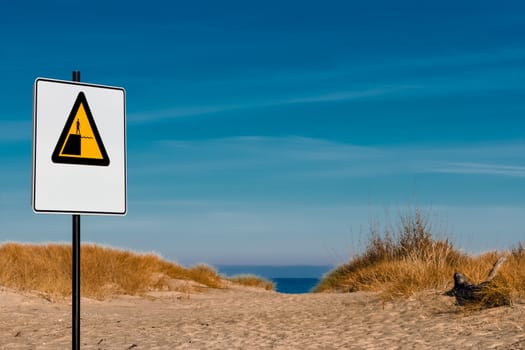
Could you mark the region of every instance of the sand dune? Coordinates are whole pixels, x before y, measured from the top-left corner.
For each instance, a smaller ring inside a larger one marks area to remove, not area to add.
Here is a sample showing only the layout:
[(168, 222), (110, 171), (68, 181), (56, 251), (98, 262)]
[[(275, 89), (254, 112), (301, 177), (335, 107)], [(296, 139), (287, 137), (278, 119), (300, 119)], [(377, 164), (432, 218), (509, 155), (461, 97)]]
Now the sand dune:
[[(519, 304), (513, 306), (468, 312), (459, 311), (452, 298), (442, 296), (437, 292), (424, 292), (410, 298), (385, 303), (372, 293), (287, 295), (244, 287), (233, 287), (229, 289), (211, 289), (202, 293), (185, 294), (172, 292), (156, 293), (142, 297), (119, 297), (104, 301), (82, 299), (82, 327), (81, 331), (82, 349), (390, 349), (463, 349), (467, 348), (486, 349), (522, 349), (525, 343), (525, 305)], [(67, 301), (51, 302), (37, 295), (15, 293), (11, 290), (0, 289), (0, 349), (66, 349), (71, 347), (71, 307)]]

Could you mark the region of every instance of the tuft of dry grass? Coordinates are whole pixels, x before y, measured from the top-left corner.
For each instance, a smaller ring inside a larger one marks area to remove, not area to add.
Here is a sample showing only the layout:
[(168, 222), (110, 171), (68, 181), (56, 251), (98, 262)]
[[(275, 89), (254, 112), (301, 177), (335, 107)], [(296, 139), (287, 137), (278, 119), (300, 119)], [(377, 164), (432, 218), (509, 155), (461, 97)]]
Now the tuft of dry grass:
[[(397, 231), (390, 230), (381, 234), (375, 230), (371, 230), (369, 243), (362, 254), (354, 256), (349, 262), (338, 267), (329, 273), (316, 287), (315, 292), (331, 292), (378, 291), (386, 298), (411, 295), (416, 292), (431, 289), (444, 290), (452, 288), (454, 272), (461, 271), (472, 283), (479, 283), (485, 280), (492, 266), (502, 254), (509, 254), (508, 259), (502, 266), (486, 293), (486, 297), (495, 300), (502, 298), (523, 298), (525, 294), (525, 248), (520, 244), (510, 252), (489, 252), (476, 257), (459, 252), (448, 239), (435, 239), (427, 219), (418, 209), (414, 214), (402, 216)], [(492, 300), (486, 300), (488, 305)]]
[(262, 288), (269, 291), (275, 289), (275, 284), (272, 282), (264, 278), (252, 275), (241, 275), (235, 276), (227, 279), (236, 284), (244, 286), (251, 287)]
[[(212, 267), (201, 264), (191, 268), (185, 268), (174, 263), (166, 261), (154, 254), (139, 254), (127, 251), (93, 245), (82, 245), (81, 252), (81, 292), (83, 296), (100, 299), (117, 294), (140, 295), (149, 291), (164, 290), (179, 290), (187, 292), (187, 285), (172, 283), (176, 280), (192, 281), (195, 285), (201, 285), (213, 288), (222, 288), (224, 284), (222, 279)], [(71, 294), (71, 246), (54, 244), (42, 245), (34, 245), (10, 243), (0, 245), (0, 285), (22, 291), (37, 291), (55, 298), (65, 297)]]

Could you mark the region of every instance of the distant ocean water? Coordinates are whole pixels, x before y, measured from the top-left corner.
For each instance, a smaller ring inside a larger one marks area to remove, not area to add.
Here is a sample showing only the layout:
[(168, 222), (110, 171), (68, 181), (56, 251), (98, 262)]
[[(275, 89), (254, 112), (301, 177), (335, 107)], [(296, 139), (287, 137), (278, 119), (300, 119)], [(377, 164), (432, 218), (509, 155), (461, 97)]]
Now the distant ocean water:
[(320, 282), (320, 278), (273, 278), (272, 280), (275, 284), (275, 289), (277, 292), (291, 294), (298, 294), (307, 293), (311, 292), (314, 287)]
[(325, 274), (333, 268), (332, 266), (303, 265), (293, 266), (277, 266), (223, 265), (217, 265), (218, 273), (228, 276), (250, 274), (265, 278), (275, 283), (277, 292), (291, 294), (296, 294), (309, 293), (320, 281)]

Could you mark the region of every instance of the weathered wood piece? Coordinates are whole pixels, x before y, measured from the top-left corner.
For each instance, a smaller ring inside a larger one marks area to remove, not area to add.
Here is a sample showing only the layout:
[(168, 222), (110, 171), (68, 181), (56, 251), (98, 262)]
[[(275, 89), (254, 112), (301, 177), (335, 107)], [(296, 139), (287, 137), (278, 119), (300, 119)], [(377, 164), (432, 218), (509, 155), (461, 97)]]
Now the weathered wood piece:
[(486, 307), (492, 307), (512, 304), (511, 303), (510, 296), (503, 294), (505, 293), (494, 292), (492, 282), (499, 269), (506, 259), (505, 257), (500, 257), (491, 269), (486, 280), (478, 284), (471, 283), (464, 275), (458, 272), (454, 272), (454, 287), (444, 294), (456, 298), (457, 304), (462, 306), (469, 305), (478, 305)]

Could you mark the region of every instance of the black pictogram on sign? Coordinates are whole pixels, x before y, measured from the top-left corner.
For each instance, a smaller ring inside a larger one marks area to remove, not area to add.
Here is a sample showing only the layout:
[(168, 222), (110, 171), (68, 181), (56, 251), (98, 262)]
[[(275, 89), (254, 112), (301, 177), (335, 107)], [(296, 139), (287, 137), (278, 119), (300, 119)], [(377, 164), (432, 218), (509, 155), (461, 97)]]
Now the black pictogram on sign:
[(108, 166), (110, 161), (89, 107), (85, 94), (80, 91), (60, 136), (52, 155), (52, 162), (57, 163), (87, 165)]

